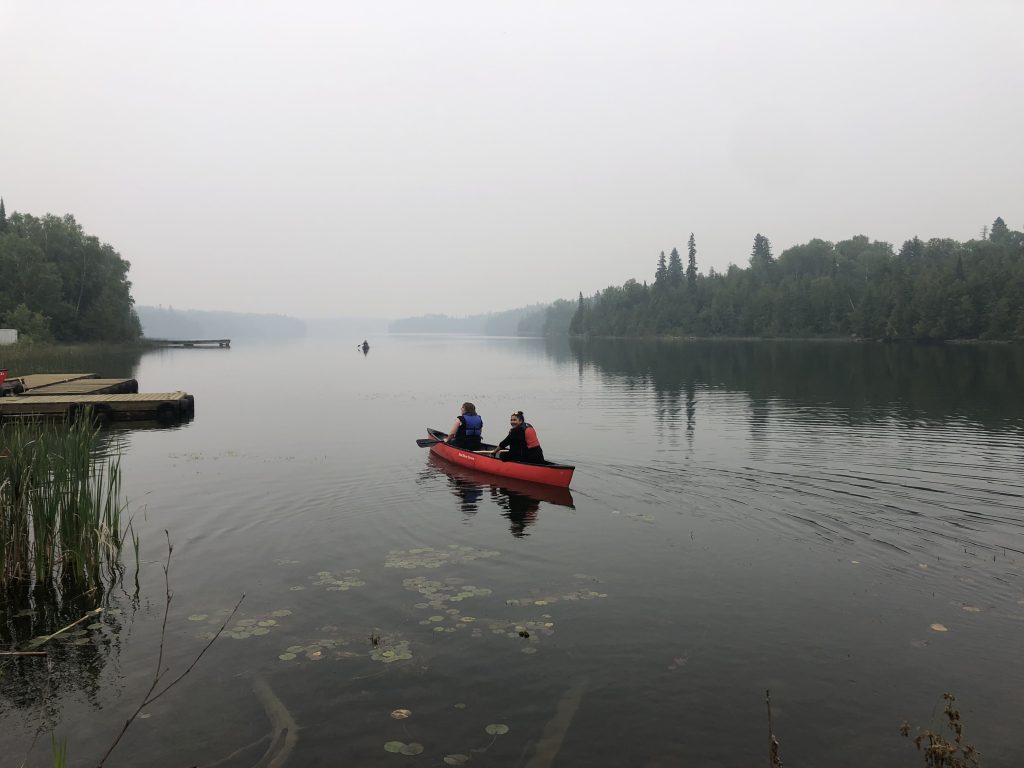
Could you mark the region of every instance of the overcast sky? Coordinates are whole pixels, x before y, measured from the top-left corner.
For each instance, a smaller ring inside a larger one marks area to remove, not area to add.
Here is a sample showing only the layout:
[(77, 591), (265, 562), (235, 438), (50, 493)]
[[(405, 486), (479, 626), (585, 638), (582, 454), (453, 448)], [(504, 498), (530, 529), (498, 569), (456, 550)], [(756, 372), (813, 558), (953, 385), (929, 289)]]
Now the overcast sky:
[(911, 236), (970, 239), (999, 214), (1015, 229), (1024, 229), (1024, 0), (780, 0), (471, 2), (360, 0), (353, 2), (24, 2), (0, 0), (0, 192), (9, 211), (68, 213), (130, 261), (136, 303), (316, 316), (364, 315), (394, 317), (431, 312), (463, 315), (590, 293), (632, 277), (651, 280), (660, 250), (685, 249), (690, 231), (695, 234), (700, 270), (746, 264), (755, 232), (769, 236), (776, 252), (816, 237), (837, 241), (860, 233), (898, 245)]

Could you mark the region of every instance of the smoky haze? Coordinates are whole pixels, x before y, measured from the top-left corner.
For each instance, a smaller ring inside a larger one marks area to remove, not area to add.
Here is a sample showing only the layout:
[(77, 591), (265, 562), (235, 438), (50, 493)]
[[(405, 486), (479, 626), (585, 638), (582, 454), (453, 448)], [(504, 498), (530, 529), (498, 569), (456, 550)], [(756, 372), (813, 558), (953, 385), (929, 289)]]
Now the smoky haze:
[(577, 296), (632, 278), (651, 280), (660, 250), (681, 249), (694, 232), (700, 270), (746, 264), (755, 232), (769, 236), (777, 252), (815, 237), (836, 240), (860, 234), (898, 244), (911, 236), (970, 239), (1000, 214), (1011, 227), (1023, 227), (1024, 109), (1024, 2), (865, 1), (805, 2), (335, 2), (23, 3), (0, 1), (0, 190), (10, 211), (68, 213), (132, 262), (133, 294), (139, 304), (327, 317), (340, 315), (390, 317), (431, 312), (464, 315)]

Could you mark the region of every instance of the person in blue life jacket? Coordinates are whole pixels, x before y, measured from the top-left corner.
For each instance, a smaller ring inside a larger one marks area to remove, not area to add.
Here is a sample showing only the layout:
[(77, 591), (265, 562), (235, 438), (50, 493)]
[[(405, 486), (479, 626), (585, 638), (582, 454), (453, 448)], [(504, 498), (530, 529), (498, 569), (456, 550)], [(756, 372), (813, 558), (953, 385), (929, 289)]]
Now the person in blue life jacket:
[(511, 427), (507, 436), (491, 454), (497, 456), (502, 449), (508, 449), (499, 456), (504, 461), (513, 461), (537, 464), (545, 463), (544, 455), (535, 430), (533, 426), (526, 422), (522, 411), (511, 413), (510, 420)]
[(481, 443), (483, 422), (481, 417), (477, 414), (475, 405), (470, 402), (466, 402), (462, 405), (460, 414), (450, 430), (447, 442), (453, 444), (457, 447), (469, 450), (479, 450)]

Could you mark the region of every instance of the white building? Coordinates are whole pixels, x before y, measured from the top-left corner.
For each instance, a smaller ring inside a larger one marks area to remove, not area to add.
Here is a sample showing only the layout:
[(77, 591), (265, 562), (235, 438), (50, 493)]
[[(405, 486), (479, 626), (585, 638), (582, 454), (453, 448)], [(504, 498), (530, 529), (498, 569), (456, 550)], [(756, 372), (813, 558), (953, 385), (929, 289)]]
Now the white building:
[(18, 339), (18, 332), (14, 329), (0, 329), (0, 345), (11, 344), (17, 343)]

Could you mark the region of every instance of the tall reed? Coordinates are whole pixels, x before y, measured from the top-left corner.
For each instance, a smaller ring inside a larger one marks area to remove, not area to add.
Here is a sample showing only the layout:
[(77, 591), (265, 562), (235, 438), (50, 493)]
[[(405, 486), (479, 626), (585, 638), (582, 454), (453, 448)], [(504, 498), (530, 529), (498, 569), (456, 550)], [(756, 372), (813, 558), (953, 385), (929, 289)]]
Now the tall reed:
[(0, 423), (0, 585), (9, 586), (34, 582), (58, 581), (88, 588), (100, 584), (104, 574), (115, 574), (125, 533), (122, 527), (121, 479), (119, 457), (103, 455), (98, 450), (98, 432), (87, 417), (72, 426), (6, 420)]

